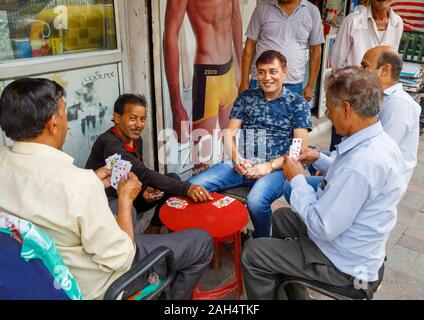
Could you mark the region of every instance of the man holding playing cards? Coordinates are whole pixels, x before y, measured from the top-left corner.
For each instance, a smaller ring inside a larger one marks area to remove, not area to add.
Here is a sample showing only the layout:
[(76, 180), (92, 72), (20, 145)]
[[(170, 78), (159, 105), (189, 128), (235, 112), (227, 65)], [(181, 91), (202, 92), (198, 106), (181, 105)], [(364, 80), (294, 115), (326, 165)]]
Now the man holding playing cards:
[[(128, 179), (122, 177), (118, 185), (118, 199), (116, 220), (112, 214), (103, 188), (110, 186), (110, 170), (103, 167), (95, 172), (75, 167), (70, 156), (60, 151), (65, 141), (68, 127), (64, 89), (53, 80), (22, 78), (13, 82), (5, 88), (0, 99), (0, 125), (8, 137), (15, 142), (13, 146), (0, 152), (0, 210), (33, 223), (53, 238), (60, 254), (80, 287), (85, 299), (101, 299), (109, 286), (135, 263), (141, 261), (151, 252), (159, 246), (168, 246), (173, 252), (176, 260), (177, 276), (171, 290), (172, 299), (190, 299), (194, 285), (198, 282), (203, 271), (211, 260), (213, 252), (212, 239), (202, 230), (193, 230), (163, 235), (140, 235), (134, 234), (132, 215), (133, 202), (143, 187), (134, 173), (128, 173)], [(124, 293), (124, 299), (129, 294)]]
[(291, 284), (282, 289), (280, 281), (289, 275), (340, 287), (342, 293), (359, 298), (371, 298), (381, 281), (386, 245), (390, 233), (396, 223), (396, 207), (406, 189), (404, 175), (407, 169), (403, 155), (394, 140), (385, 133), (377, 115), (380, 109), (383, 93), (376, 75), (356, 67), (347, 67), (333, 71), (326, 79), (328, 118), (332, 121), (337, 133), (345, 137), (331, 158), (315, 150), (304, 147), (298, 161), (311, 164), (325, 174), (325, 179), (316, 192), (307, 182), (302, 167), (295, 159), (285, 156), (284, 169), (285, 176), (292, 186), (291, 207), (277, 210), (273, 217), (272, 238), (251, 240), (245, 247), (242, 258), (246, 291), (249, 299), (306, 299), (306, 288), (298, 284)]
[[(281, 170), (283, 162), (282, 156), (288, 152), (294, 138), (301, 138), (303, 145), (307, 145), (308, 130), (312, 127), (309, 105), (303, 97), (289, 90), (282, 85), (287, 73), (286, 58), (277, 51), (269, 50), (260, 55), (256, 63), (258, 71), (258, 81), (260, 88), (246, 90), (237, 99), (232, 109), (228, 128), (223, 132), (226, 152), (231, 155), (231, 160), (216, 165), (189, 180), (190, 182), (202, 185), (210, 192), (219, 191), (243, 185), (251, 188), (247, 198), (247, 204), (252, 222), (255, 229), (253, 237), (270, 237), (272, 215), (271, 204), (283, 194), (284, 177)], [(240, 151), (236, 145), (236, 136), (240, 129), (242, 134), (239, 141)]]
[(94, 144), (86, 164), (86, 168), (96, 170), (104, 166), (109, 162), (114, 163), (118, 166), (113, 170), (117, 173), (112, 175), (112, 187), (106, 190), (109, 198), (113, 201), (117, 197), (116, 188), (117, 180), (131, 170), (139, 179), (143, 184), (140, 195), (135, 199), (134, 203), (137, 213), (141, 213), (147, 211), (156, 206), (155, 214), (146, 233), (158, 233), (161, 225), (159, 217), (159, 209), (169, 195), (187, 196), (196, 202), (203, 202), (212, 200), (211, 196), (203, 187), (185, 182), (179, 180), (178, 176), (174, 174), (169, 176), (161, 174), (146, 167), (143, 162), (142, 157), (143, 142), (141, 135), (144, 128), (147, 117), (147, 103), (143, 95), (132, 94), (123, 94), (115, 101), (113, 120), (116, 125), (98, 137)]

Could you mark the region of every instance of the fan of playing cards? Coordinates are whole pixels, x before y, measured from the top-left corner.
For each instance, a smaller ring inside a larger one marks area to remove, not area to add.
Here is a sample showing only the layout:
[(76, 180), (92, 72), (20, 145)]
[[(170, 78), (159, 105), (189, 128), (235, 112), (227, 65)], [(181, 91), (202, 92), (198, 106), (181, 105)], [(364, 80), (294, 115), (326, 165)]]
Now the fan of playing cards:
[(115, 154), (106, 159), (106, 165), (108, 169), (112, 169), (111, 182), (111, 186), (115, 189), (119, 188), (118, 187), (119, 182), (122, 177), (125, 177), (125, 179), (128, 179), (128, 174), (131, 170), (132, 166), (131, 162), (125, 160), (121, 160), (121, 155)]

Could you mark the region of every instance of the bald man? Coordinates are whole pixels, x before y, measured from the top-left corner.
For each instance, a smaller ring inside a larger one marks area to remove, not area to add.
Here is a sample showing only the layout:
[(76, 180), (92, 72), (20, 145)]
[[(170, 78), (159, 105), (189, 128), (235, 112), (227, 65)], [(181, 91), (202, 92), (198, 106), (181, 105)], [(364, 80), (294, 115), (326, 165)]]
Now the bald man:
[(410, 95), (404, 91), (402, 85), (399, 81), (400, 73), (402, 68), (403, 62), (398, 53), (391, 46), (379, 46), (367, 51), (362, 59), (361, 66), (366, 70), (368, 70), (376, 74), (384, 91), (384, 101), (377, 118), (381, 121), (384, 130), (399, 146), (404, 156), (407, 166), (406, 182), (409, 183), (415, 167), (417, 163), (417, 152), (419, 140), (419, 120), (421, 109), (418, 103), (414, 101)]

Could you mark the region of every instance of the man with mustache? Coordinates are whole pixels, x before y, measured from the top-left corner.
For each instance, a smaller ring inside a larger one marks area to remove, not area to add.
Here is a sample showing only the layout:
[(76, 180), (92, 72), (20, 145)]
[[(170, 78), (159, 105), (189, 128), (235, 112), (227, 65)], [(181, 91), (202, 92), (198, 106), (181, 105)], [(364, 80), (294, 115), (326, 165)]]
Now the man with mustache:
[[(165, 201), (169, 194), (189, 197), (196, 202), (204, 202), (212, 199), (208, 193), (203, 187), (185, 182), (179, 180), (178, 175), (167, 176), (150, 169), (145, 166), (142, 159), (142, 154), (143, 142), (141, 136), (147, 117), (147, 103), (144, 97), (140, 95), (130, 94), (122, 94), (115, 102), (113, 120), (116, 125), (98, 137), (94, 144), (86, 164), (86, 168), (96, 170), (105, 165), (105, 159), (115, 154), (121, 155), (122, 159), (130, 161), (132, 165), (132, 170), (143, 184), (142, 190), (134, 202), (137, 213), (141, 213), (147, 211), (157, 205), (157, 208), (150, 227), (147, 231), (149, 233), (159, 233), (161, 223), (158, 216), (160, 207)], [(116, 191), (111, 187), (106, 190), (108, 197), (112, 200), (116, 198)]]
[[(368, 8), (363, 7), (359, 10), (347, 16), (339, 28), (332, 52), (331, 58), (332, 64), (332, 68), (336, 69), (348, 66), (360, 66), (362, 58), (367, 50), (382, 45), (388, 45), (392, 47), (397, 51), (403, 31), (403, 21), (390, 7), (392, 0), (372, 0)], [(337, 135), (333, 127), (330, 151), (335, 150), (335, 146), (341, 142), (341, 136)]]

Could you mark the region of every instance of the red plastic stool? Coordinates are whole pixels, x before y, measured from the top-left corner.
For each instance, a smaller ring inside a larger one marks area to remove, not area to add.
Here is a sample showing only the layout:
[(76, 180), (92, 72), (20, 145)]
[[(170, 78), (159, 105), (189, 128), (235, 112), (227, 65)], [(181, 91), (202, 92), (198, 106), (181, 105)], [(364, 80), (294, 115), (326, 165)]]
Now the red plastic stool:
[(214, 193), (210, 193), (214, 200), (206, 203), (196, 203), (189, 199), (178, 197), (185, 200), (190, 204), (184, 209), (178, 209), (169, 207), (165, 203), (160, 210), (160, 219), (165, 226), (172, 231), (181, 231), (194, 228), (207, 231), (214, 241), (214, 255), (216, 259), (221, 253), (220, 244), (230, 239), (234, 239), (234, 252), (233, 256), (234, 260), (235, 276), (233, 281), (217, 289), (205, 291), (201, 291), (199, 284), (196, 285), (193, 292), (193, 299), (200, 300), (211, 300), (225, 297), (237, 291), (237, 299), (240, 299), (243, 291), (243, 284), (241, 264), (241, 243), (240, 230), (247, 225), (249, 215), (246, 207), (240, 202), (236, 200), (227, 206), (220, 208), (216, 208), (212, 203), (226, 196), (225, 195)]

